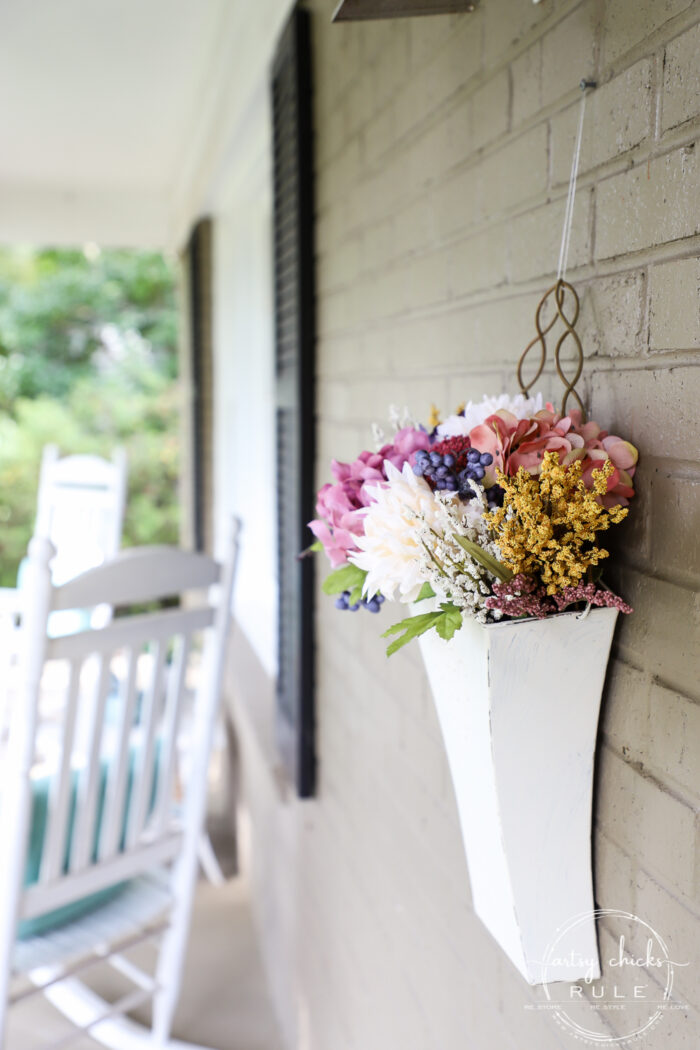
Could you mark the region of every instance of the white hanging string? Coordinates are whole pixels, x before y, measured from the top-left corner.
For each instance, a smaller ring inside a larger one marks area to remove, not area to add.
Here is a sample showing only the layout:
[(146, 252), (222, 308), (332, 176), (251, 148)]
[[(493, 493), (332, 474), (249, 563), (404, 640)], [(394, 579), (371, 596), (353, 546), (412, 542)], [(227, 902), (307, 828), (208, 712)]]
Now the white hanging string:
[(587, 92), (584, 87), (581, 99), (577, 134), (571, 169), (562, 236), (557, 274), (557, 281), (565, 279), (567, 266), (577, 180), (581, 149)]

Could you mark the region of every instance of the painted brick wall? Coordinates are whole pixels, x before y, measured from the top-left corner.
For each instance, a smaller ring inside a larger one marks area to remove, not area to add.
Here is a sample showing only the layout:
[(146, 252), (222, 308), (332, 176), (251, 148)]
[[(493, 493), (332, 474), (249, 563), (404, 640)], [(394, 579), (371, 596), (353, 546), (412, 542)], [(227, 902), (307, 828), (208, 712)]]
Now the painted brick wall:
[[(593, 417), (638, 444), (642, 456), (631, 520), (620, 531), (620, 568), (610, 576), (637, 611), (619, 627), (604, 701), (596, 777), (595, 866), (597, 904), (637, 912), (666, 938), (672, 957), (692, 963), (676, 972), (676, 992), (687, 1008), (667, 1015), (640, 1044), (649, 1048), (697, 1046), (700, 1041), (700, 862), (697, 807), (700, 800), (700, 659), (698, 649), (700, 558), (700, 371), (697, 352), (700, 347), (700, 4), (689, 0), (543, 0), (482, 0), (476, 14), (332, 26), (326, 1), (313, 3), (318, 218), (319, 344), (319, 484), (328, 479), (328, 462), (369, 446), (369, 422), (384, 419), (393, 401), (425, 417), (432, 402), (449, 411), (462, 399), (514, 386), (514, 362), (531, 335), (534, 308), (556, 266), (582, 76), (595, 77), (601, 86), (590, 96), (568, 272), (582, 296), (581, 330), (586, 355), (585, 394)], [(246, 788), (253, 826), (254, 880), (262, 904), (267, 956), (288, 1043), (315, 1050), (541, 1050), (575, 1045), (545, 1013), (524, 1009), (539, 996), (529, 990), (472, 913), (456, 810), (432, 701), (416, 647), (386, 661), (379, 633), (392, 614), (342, 616), (318, 596), (319, 798), (303, 808), (266, 790), (250, 745)], [(620, 931), (609, 925), (602, 932), (604, 948)]]

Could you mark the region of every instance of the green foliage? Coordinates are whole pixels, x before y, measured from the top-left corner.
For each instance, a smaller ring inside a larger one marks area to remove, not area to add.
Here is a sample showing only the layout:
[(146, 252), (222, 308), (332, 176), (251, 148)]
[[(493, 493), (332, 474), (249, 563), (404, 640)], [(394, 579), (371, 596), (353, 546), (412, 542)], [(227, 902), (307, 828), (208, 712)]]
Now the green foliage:
[(449, 641), (462, 625), (462, 614), (459, 608), (449, 601), (440, 604), (439, 609), (432, 612), (420, 614), (405, 619), (389, 627), (381, 637), (388, 637), (403, 631), (401, 635), (390, 643), (387, 649), (387, 656), (390, 656), (413, 639), (434, 628), (442, 639)]
[(129, 489), (123, 536), (123, 545), (178, 542), (178, 408), (176, 383), (176, 313), (173, 270), (165, 258), (154, 253), (109, 251), (90, 259), (82, 251), (58, 250), (0, 249), (0, 585), (13, 586), (33, 528), (41, 452), (47, 442), (58, 444), (62, 455), (87, 451), (109, 457), (117, 444), (126, 446), (129, 468)]
[(352, 563), (348, 563), (335, 570), (327, 576), (322, 586), (324, 593), (328, 595), (338, 594), (346, 590), (351, 592), (348, 600), (351, 605), (360, 600), (364, 583), (367, 573)]
[(513, 572), (506, 566), (476, 543), (462, 536), (455, 534), (454, 538), (458, 544), (480, 564), (485, 568), (494, 576), (502, 582), (508, 582), (513, 576)]
[(95, 356), (108, 354), (110, 328), (117, 333), (135, 333), (148, 343), (155, 368), (175, 378), (176, 315), (173, 273), (170, 263), (159, 253), (108, 251), (87, 254), (81, 250), (0, 248), (0, 409), (11, 410), (17, 397), (66, 396), (78, 376), (91, 374)]

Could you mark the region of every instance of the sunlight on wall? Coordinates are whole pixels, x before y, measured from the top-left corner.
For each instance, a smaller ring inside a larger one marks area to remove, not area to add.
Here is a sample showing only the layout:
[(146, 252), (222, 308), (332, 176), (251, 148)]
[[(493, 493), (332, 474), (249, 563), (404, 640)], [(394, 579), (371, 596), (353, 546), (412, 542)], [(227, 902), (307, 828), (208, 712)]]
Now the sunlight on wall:
[(230, 513), (237, 513), (243, 520), (241, 559), (236, 591), (236, 617), (270, 676), (276, 674), (276, 645), (277, 633), (275, 492), (276, 484), (274, 433), (274, 368), (271, 257), (271, 206), (267, 178), (260, 178), (252, 189), (248, 205), (216, 217), (214, 230), (215, 274), (215, 339), (218, 350), (214, 386), (216, 439), (215, 482), (215, 527), (217, 548), (222, 542)]

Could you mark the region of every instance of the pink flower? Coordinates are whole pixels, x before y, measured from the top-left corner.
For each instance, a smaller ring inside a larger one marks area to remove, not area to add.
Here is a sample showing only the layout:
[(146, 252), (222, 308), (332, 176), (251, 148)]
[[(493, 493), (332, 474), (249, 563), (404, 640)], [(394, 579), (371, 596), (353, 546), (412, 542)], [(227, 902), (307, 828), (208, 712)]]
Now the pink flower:
[(430, 438), (425, 431), (407, 427), (396, 433), (393, 443), (385, 444), (376, 454), (365, 450), (351, 464), (332, 460), (331, 470), (336, 483), (324, 485), (318, 492), (316, 510), (319, 517), (308, 524), (310, 529), (322, 544), (334, 568), (347, 562), (349, 553), (359, 549), (354, 538), (364, 535), (364, 517), (366, 508), (370, 505), (371, 488), (386, 481), (384, 462), (389, 460), (399, 471), (407, 461), (412, 465), (415, 451), (430, 448)]
[(634, 494), (632, 481), (638, 457), (637, 450), (628, 442), (603, 430), (594, 422), (582, 423), (580, 410), (571, 410), (567, 416), (560, 416), (548, 402), (546, 409), (536, 413), (532, 419), (521, 420), (505, 410), (499, 411), (470, 431), (469, 438), (472, 446), (492, 455), (494, 462), (485, 475), (484, 484), (487, 488), (496, 483), (496, 468), (510, 476), (514, 475), (521, 466), (533, 475), (539, 474), (545, 451), (556, 452), (561, 462), (566, 465), (577, 459), (582, 460), (582, 476), (587, 487), (592, 487), (592, 473), (610, 459), (615, 468), (608, 481), (608, 490), (603, 499), (604, 506), (625, 505)]
[(430, 437), (425, 431), (410, 427), (406, 427), (396, 433), (393, 444), (385, 445), (379, 453), (384, 459), (388, 459), (397, 470), (401, 471), (404, 463), (408, 461), (413, 465), (414, 453), (420, 449), (429, 449), (431, 444)]
[(316, 537), (323, 545), (332, 567), (336, 568), (348, 562), (348, 553), (357, 549), (353, 534), (348, 531), (338, 527), (331, 529), (323, 519), (317, 519), (309, 522), (309, 527)]

